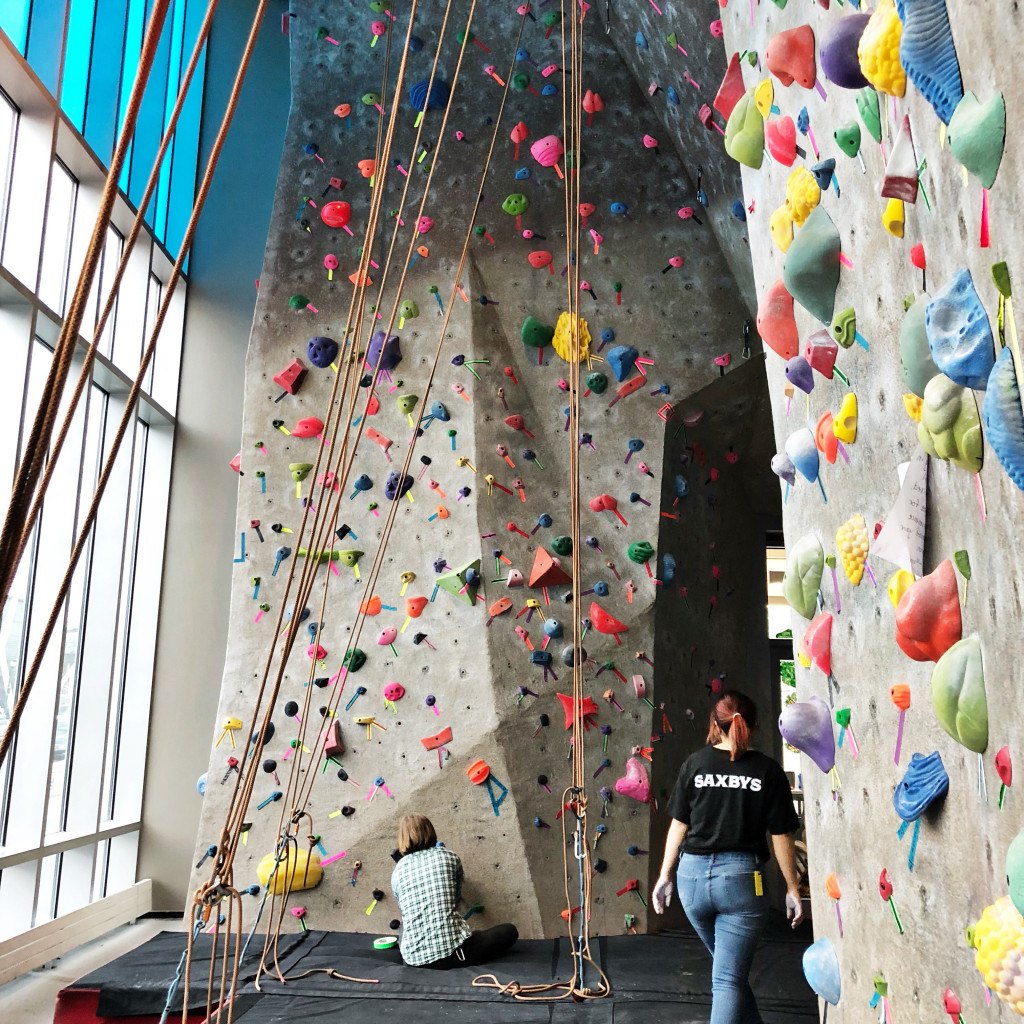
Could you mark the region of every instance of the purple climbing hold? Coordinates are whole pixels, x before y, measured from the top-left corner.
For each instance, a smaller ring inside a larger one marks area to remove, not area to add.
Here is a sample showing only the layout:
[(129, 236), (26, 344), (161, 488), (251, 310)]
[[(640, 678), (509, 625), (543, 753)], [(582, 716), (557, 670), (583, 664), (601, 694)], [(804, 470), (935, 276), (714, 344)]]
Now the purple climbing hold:
[(837, 20), (822, 42), (819, 55), (819, 66), (828, 80), (841, 88), (854, 90), (866, 87), (870, 84), (862, 73), (858, 53), (858, 47), (861, 36), (870, 18), (870, 14), (850, 14)]
[(367, 364), (372, 368), (376, 368), (379, 359), (381, 371), (391, 372), (398, 366), (402, 359), (399, 336), (392, 336), (386, 340), (384, 332), (378, 330), (371, 338), (366, 357)]

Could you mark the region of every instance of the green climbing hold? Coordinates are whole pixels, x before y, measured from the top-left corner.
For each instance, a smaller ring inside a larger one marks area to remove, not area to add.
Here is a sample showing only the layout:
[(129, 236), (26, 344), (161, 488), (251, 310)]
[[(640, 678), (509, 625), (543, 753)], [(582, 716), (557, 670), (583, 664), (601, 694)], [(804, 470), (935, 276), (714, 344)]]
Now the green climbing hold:
[(787, 602), (798, 614), (809, 620), (815, 616), (817, 609), (817, 599), (825, 564), (824, 552), (820, 542), (814, 534), (806, 534), (787, 552), (787, 564), (782, 586), (784, 596)]
[(995, 285), (1000, 294), (1004, 298), (1011, 298), (1012, 291), (1008, 267), (1005, 261), (1001, 261), (994, 264), (991, 269), (992, 278)]
[(788, 0), (772, 0), (780, 10), (785, 9), (786, 5), (787, 7)]
[(289, 468), (291, 478), (294, 482), (299, 483), (305, 480), (314, 467), (309, 463), (290, 463)]
[(919, 397), (924, 397), (924, 392), (928, 382), (940, 372), (932, 359), (925, 323), (925, 310), (931, 299), (925, 292), (915, 301), (905, 313), (900, 330), (900, 351), (903, 379), (908, 390)]
[(966, 91), (958, 104), (949, 122), (948, 139), (952, 154), (967, 170), (978, 178), (984, 188), (989, 189), (993, 186), (1003, 155), (1006, 131), (1006, 114), (1005, 101), (1001, 93), (997, 93), (986, 102), (982, 104), (972, 92)]
[(478, 558), (459, 567), (441, 575), (435, 581), (438, 588), (447, 592), (460, 601), (475, 605), (477, 592), (479, 587), (481, 560)]
[(749, 90), (736, 104), (727, 122), (724, 145), (727, 152), (735, 161), (756, 170), (761, 168), (764, 152), (764, 120), (754, 100), (753, 90)]
[(356, 672), (365, 665), (367, 658), (365, 652), (358, 648), (347, 649), (343, 659), (343, 666), (350, 672)]
[(627, 552), (628, 558), (633, 562), (637, 564), (643, 564), (648, 562), (654, 555), (654, 548), (649, 542), (643, 541), (639, 541), (629, 545)]
[(979, 636), (975, 634), (960, 640), (945, 652), (936, 664), (932, 674), (931, 691), (933, 708), (940, 725), (953, 739), (975, 753), (983, 753), (988, 746), (988, 711), (985, 687), (983, 658)]
[(1024, 830), (1017, 835), (1008, 848), (1006, 856), (1005, 867), (1010, 899), (1019, 912), (1024, 913)]
[(783, 275), (784, 284), (794, 299), (810, 313), (825, 324), (830, 324), (833, 315), (836, 291), (839, 283), (841, 240), (837, 229), (824, 208), (819, 205), (810, 214), (786, 254)]
[(875, 89), (869, 86), (863, 88), (856, 93), (855, 100), (858, 112), (868, 132), (876, 142), (881, 142), (881, 123), (879, 97)]
[(524, 320), (521, 330), (521, 339), (526, 346), (541, 349), (551, 344), (554, 333), (554, 328), (547, 325), (532, 315)]
[(838, 127), (833, 133), (835, 142), (848, 157), (853, 158), (857, 156), (860, 150), (861, 142), (861, 128), (854, 120)]
[(849, 349), (856, 340), (857, 320), (854, 307), (848, 307), (835, 315), (830, 327), (831, 335), (840, 346)]
[(506, 213), (512, 216), (517, 216), (522, 214), (528, 209), (529, 201), (525, 195), (520, 193), (514, 193), (507, 196), (502, 203), (502, 210)]
[(954, 552), (953, 559), (955, 565), (957, 569), (966, 581), (970, 581), (972, 573), (968, 550), (961, 549)]
[(980, 473), (983, 460), (983, 442), (979, 410), (973, 391), (961, 387), (939, 373), (929, 382), (924, 391), (921, 420), (918, 426), (918, 440), (928, 455), (950, 462), (971, 473)]
[(601, 395), (606, 391), (608, 384), (607, 376), (601, 372), (597, 371), (588, 374), (585, 380), (586, 387), (596, 395)]
[(572, 554), (573, 546), (572, 539), (568, 536), (561, 535), (554, 538), (551, 543), (551, 547), (555, 554), (561, 557), (567, 557)]

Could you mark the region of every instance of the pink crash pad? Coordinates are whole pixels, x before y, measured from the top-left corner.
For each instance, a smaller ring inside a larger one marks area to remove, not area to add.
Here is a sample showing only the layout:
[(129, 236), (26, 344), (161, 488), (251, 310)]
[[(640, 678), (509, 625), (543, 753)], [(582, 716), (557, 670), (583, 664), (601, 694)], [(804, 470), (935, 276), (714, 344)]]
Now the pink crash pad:
[(912, 660), (937, 662), (945, 652), (962, 638), (962, 622), (956, 574), (952, 562), (946, 559), (933, 572), (918, 580), (906, 590), (896, 609), (896, 642)]

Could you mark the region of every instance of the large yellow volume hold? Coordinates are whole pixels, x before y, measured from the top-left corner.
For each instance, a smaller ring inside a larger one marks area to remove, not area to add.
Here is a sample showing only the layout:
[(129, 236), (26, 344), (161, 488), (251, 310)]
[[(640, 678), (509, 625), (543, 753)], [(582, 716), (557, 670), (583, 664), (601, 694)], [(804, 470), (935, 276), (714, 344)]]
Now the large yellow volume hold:
[(257, 876), (262, 886), (267, 887), (269, 882), (271, 891), (275, 895), (281, 895), (286, 891), (295, 892), (313, 888), (322, 881), (323, 873), (319, 853), (288, 847), (274, 874), (274, 866), (278, 856), (274, 853), (269, 853), (261, 859), (257, 867)]
[(804, 167), (797, 167), (791, 172), (787, 181), (786, 202), (793, 220), (798, 226), (802, 226), (810, 214), (819, 203), (821, 196), (821, 191), (812, 173)]
[(572, 322), (569, 312), (563, 311), (557, 319), (552, 340), (552, 345), (557, 355), (566, 362), (577, 362), (589, 358), (589, 348), (591, 337), (587, 321), (577, 315), (578, 331), (578, 353), (574, 358), (573, 353)]
[(977, 950), (975, 963), (987, 987), (1019, 1014), (1024, 1016), (1024, 920), (1013, 904), (1009, 896), (1004, 896), (985, 909), (973, 930), (973, 944)]
[(869, 544), (866, 524), (862, 514), (857, 513), (838, 528), (836, 536), (837, 547), (845, 574), (854, 586), (858, 586), (863, 577)]
[(858, 57), (862, 74), (880, 92), (903, 98), (906, 90), (906, 75), (900, 60), (900, 49), (902, 26), (893, 0), (882, 0), (871, 16), (860, 38), (858, 49)]

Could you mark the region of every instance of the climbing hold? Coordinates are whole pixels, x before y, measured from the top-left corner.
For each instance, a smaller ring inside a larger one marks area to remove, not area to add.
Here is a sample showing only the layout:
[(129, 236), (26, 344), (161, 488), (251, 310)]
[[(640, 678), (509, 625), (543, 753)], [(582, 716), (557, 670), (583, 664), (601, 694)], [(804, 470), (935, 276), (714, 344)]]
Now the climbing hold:
[(787, 380), (802, 391), (808, 394), (814, 389), (813, 371), (808, 361), (801, 355), (797, 355), (788, 360), (784, 371)]
[(854, 120), (836, 128), (833, 133), (834, 140), (841, 150), (849, 157), (854, 158), (859, 153), (861, 142), (861, 132), (860, 127)]
[(346, 652), (343, 658), (343, 667), (353, 673), (357, 672), (365, 665), (367, 658), (365, 652), (358, 648), (349, 648)]
[(648, 541), (638, 541), (628, 546), (627, 553), (628, 558), (634, 563), (642, 565), (648, 562), (654, 555), (654, 548)]
[(827, 676), (831, 676), (831, 638), (833, 622), (833, 615), (829, 612), (823, 611), (815, 617), (807, 628), (801, 642), (801, 651), (805, 658)]
[(435, 582), (436, 586), (450, 594), (457, 599), (473, 606), (476, 602), (476, 596), (481, 580), (480, 570), (481, 560), (477, 558), (454, 569), (443, 573), (436, 578)]
[(1011, 347), (1007, 346), (1001, 351), (989, 376), (982, 412), (987, 439), (1003, 469), (1017, 487), (1024, 491), (1024, 415), (1022, 415), (1020, 390), (1015, 373)]
[(945, 0), (901, 0), (899, 11), (902, 21), (902, 37), (900, 47), (901, 63), (907, 76), (931, 105), (942, 122), (948, 125), (953, 112), (964, 93), (960, 68), (952, 36)]
[(902, 97), (906, 89), (906, 76), (900, 61), (900, 48), (902, 28), (894, 0), (880, 0), (879, 5), (871, 15), (861, 35), (858, 46), (858, 57), (863, 75), (877, 90), (893, 96)]
[(782, 583), (783, 596), (792, 609), (804, 618), (811, 619), (815, 614), (820, 586), (825, 564), (823, 550), (820, 542), (814, 534), (807, 534), (799, 539), (787, 552), (786, 568)]
[(899, 199), (912, 204), (916, 203), (918, 192), (918, 165), (909, 115), (904, 115), (900, 129), (887, 162), (880, 192), (881, 197)]
[(639, 352), (632, 346), (619, 345), (609, 350), (606, 356), (606, 360), (617, 381), (622, 382), (626, 380), (636, 368), (636, 361), (639, 357)]
[(532, 588), (546, 588), (552, 586), (571, 583), (571, 578), (562, 566), (559, 558), (551, 556), (543, 547), (538, 547), (535, 553), (533, 566), (530, 573), (528, 585)]
[(756, 321), (757, 329), (761, 339), (778, 355), (787, 361), (799, 352), (799, 338), (794, 313), (793, 298), (782, 279), (778, 279), (767, 290), (759, 303)]
[(861, 71), (858, 52), (860, 38), (871, 16), (867, 14), (851, 14), (836, 20), (821, 43), (819, 58), (821, 68), (826, 78), (842, 89), (861, 89), (869, 84)]
[(572, 538), (568, 536), (557, 536), (552, 540), (551, 545), (556, 554), (562, 557), (567, 557), (571, 555), (573, 548)]
[(816, 72), (814, 51), (815, 43), (814, 34), (809, 25), (804, 24), (795, 28), (779, 32), (769, 41), (766, 53), (766, 61), (768, 69), (786, 88), (795, 81), (804, 88), (813, 89), (816, 79)]
[(418, 113), (428, 110), (443, 110), (449, 103), (451, 88), (447, 82), (435, 77), (432, 83), (427, 79), (419, 81), (411, 85), (408, 93), (408, 97), (411, 108)]
[(841, 995), (841, 972), (837, 952), (830, 938), (821, 937), (805, 949), (802, 959), (803, 972), (810, 988), (821, 998), (833, 1006), (838, 1005)]
[(887, 202), (881, 217), (883, 227), (888, 233), (897, 238), (903, 238), (905, 225), (905, 208), (904, 203), (901, 199), (890, 198)]
[(307, 342), (307, 357), (313, 365), (323, 369), (328, 367), (336, 360), (339, 350), (339, 346), (334, 340), (328, 337), (314, 336)]
[(984, 910), (980, 919), (973, 927), (973, 944), (976, 949), (975, 966), (981, 974), (984, 985), (1020, 1015), (1024, 1009), (1024, 968), (1020, 965), (1024, 951), (1024, 920), (1009, 896), (1003, 896)]
[(573, 319), (568, 312), (564, 311), (559, 314), (552, 339), (552, 345), (557, 355), (566, 362), (578, 362), (589, 357), (591, 337), (587, 321), (576, 313), (575, 318), (576, 329), (573, 329)]
[(1014, 839), (1007, 850), (1005, 865), (1005, 872), (1009, 889), (1009, 897), (1019, 912), (1024, 905), (1024, 832), (1020, 832)]
[(786, 453), (782, 452), (773, 456), (771, 460), (771, 470), (791, 487), (796, 484), (796, 469), (792, 461)]
[(823, 207), (817, 206), (808, 217), (806, 223), (786, 255), (783, 276), (788, 291), (806, 310), (826, 324), (830, 323), (834, 309), (835, 295), (839, 281), (841, 240), (836, 227)]
[(903, 596), (906, 592), (917, 580), (909, 570), (901, 569), (894, 573), (887, 583), (887, 592), (890, 602), (894, 609), (898, 607)]
[(996, 178), (1004, 150), (1006, 130), (1006, 113), (1004, 96), (998, 92), (982, 104), (972, 92), (967, 91), (963, 96), (949, 122), (948, 139), (951, 152), (961, 165), (978, 178), (984, 188), (991, 189)]
[(925, 292), (918, 297), (905, 313), (902, 321), (900, 333), (900, 351), (903, 380), (907, 388), (918, 397), (923, 397), (928, 382), (940, 372), (932, 358), (926, 327), (926, 310), (932, 300)]
[(736, 103), (727, 121), (724, 144), (726, 152), (736, 161), (755, 170), (760, 169), (763, 161), (764, 145), (764, 120), (754, 101), (752, 91), (748, 91)]
[(588, 374), (585, 380), (586, 387), (595, 394), (600, 395), (604, 393), (608, 385), (608, 380), (605, 374), (599, 371), (596, 371)]
[(727, 69), (712, 105), (728, 122), (735, 107), (744, 94), (745, 90), (741, 70), (739, 52), (734, 52), (730, 58)]
[(836, 340), (837, 344), (845, 349), (851, 348), (857, 337), (857, 322), (856, 313), (854, 307), (849, 307), (835, 314), (830, 327), (831, 335)]
[(836, 542), (843, 569), (851, 584), (858, 587), (863, 577), (869, 546), (868, 533), (863, 514), (856, 513), (837, 529)]
[(791, 116), (787, 115), (782, 117), (769, 119), (764, 126), (766, 144), (769, 152), (774, 159), (785, 166), (791, 166), (796, 158), (796, 126)]
[(798, 167), (791, 172), (787, 180), (786, 197), (786, 203), (795, 222), (798, 226), (802, 226), (820, 202), (821, 192), (813, 175), (804, 167)]
[(319, 853), (314, 850), (307, 851), (297, 847), (286, 846), (280, 854), (268, 853), (259, 861), (256, 871), (261, 886), (267, 888), (271, 894), (279, 896), (289, 892), (303, 891), (314, 888), (322, 881), (323, 873)]
[(753, 90), (753, 96), (754, 102), (763, 120), (767, 120), (772, 110), (774, 103), (774, 85), (770, 77), (766, 77), (757, 84)]
[(970, 271), (965, 267), (957, 271), (943, 289), (937, 292), (925, 309), (925, 324), (931, 356), (939, 370), (955, 383), (963, 387), (981, 390), (985, 388), (994, 363), (994, 341), (987, 313), (976, 290)]
[(385, 339), (385, 332), (379, 331), (374, 333), (371, 337), (366, 356), (366, 362), (369, 367), (376, 369), (379, 361), (381, 371), (390, 373), (396, 369), (402, 359), (400, 340), (399, 336), (392, 336)]
[(985, 688), (984, 665), (980, 639), (976, 633), (957, 642), (945, 652), (935, 665), (931, 680), (932, 705), (940, 725), (954, 740), (975, 753), (983, 753), (988, 746), (988, 708)]
[(641, 803), (646, 804), (650, 802), (651, 794), (651, 784), (649, 772), (643, 761), (636, 757), (630, 757), (626, 763), (626, 774), (617, 780), (614, 787), (616, 792), (634, 799)]
[(824, 192), (831, 186), (836, 166), (836, 162), (834, 158), (829, 158), (820, 162), (812, 167), (811, 171), (820, 190)]
[(794, 221), (788, 205), (784, 204), (771, 213), (769, 227), (772, 239), (778, 249), (783, 253), (787, 252), (794, 239)]
[(858, 413), (858, 403), (856, 394), (850, 392), (844, 396), (838, 413), (833, 420), (833, 427), (836, 438), (844, 444), (854, 444), (857, 437)]
[(817, 482), (819, 470), (819, 458), (813, 435), (809, 428), (804, 427), (791, 434), (785, 442), (785, 451), (795, 468), (809, 483)]
[(291, 478), (295, 483), (299, 483), (305, 480), (313, 468), (313, 464), (307, 463), (289, 463), (289, 471)]
[(601, 607), (598, 603), (592, 601), (589, 610), (589, 615), (595, 629), (602, 634), (613, 635), (618, 639), (618, 635), (627, 631), (628, 627)]
[(320, 209), (320, 217), (324, 224), (331, 228), (344, 228), (349, 222), (351, 218), (351, 207), (349, 203), (341, 200), (326, 203)]
[(392, 471), (386, 480), (384, 489), (386, 497), (390, 500), (394, 501), (399, 499), (411, 490), (414, 482), (412, 476), (408, 474), (401, 475), (396, 471)]
[(779, 731), (785, 741), (805, 754), (827, 775), (835, 766), (835, 744), (830, 709), (822, 699), (812, 695), (806, 702), (794, 702), (784, 707), (778, 721)]
[(858, 91), (855, 97), (855, 102), (860, 116), (864, 125), (868, 132), (876, 142), (881, 142), (881, 115), (879, 97), (877, 91), (869, 86)]
[(521, 340), (529, 347), (541, 349), (550, 344), (554, 335), (554, 328), (545, 324), (534, 316), (530, 315), (524, 321), (521, 328)]
[(956, 574), (951, 561), (947, 558), (931, 573), (924, 576), (911, 585), (903, 595), (896, 609), (896, 643), (914, 661), (938, 661), (962, 636), (962, 622)]
[(833, 380), (835, 373), (835, 365), (838, 353), (838, 345), (828, 329), (819, 329), (808, 336), (804, 348), (804, 357), (813, 370), (817, 372), (829, 380)]
[(532, 144), (530, 150), (533, 157), (542, 167), (556, 167), (564, 152), (564, 147), (561, 139), (555, 135), (549, 135), (539, 139)]

